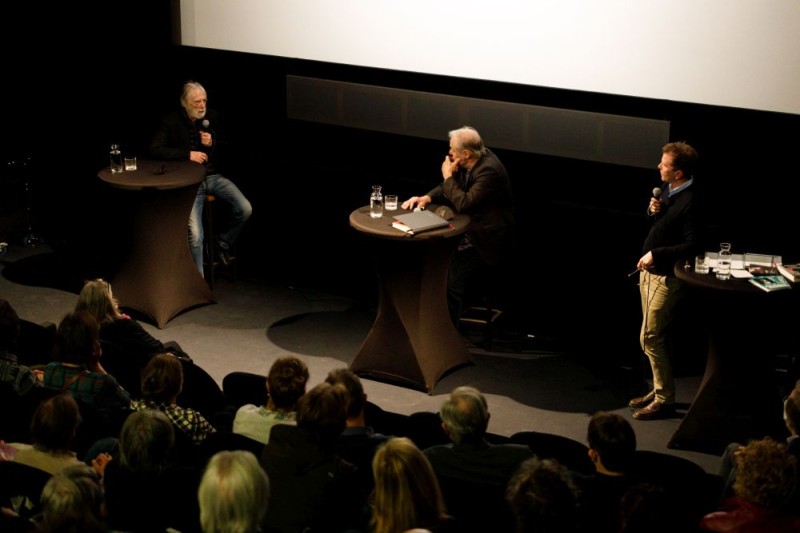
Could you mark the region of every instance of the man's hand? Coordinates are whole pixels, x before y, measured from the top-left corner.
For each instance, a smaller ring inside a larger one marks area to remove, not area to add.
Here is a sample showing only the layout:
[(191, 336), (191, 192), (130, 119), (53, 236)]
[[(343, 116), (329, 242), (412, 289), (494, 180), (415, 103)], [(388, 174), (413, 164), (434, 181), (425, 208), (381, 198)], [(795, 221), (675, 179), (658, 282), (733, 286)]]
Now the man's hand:
[(190, 151), (189, 159), (194, 162), (201, 164), (205, 164), (207, 162), (208, 158), (207, 154), (201, 151)]
[(644, 255), (640, 258), (637, 264), (637, 270), (648, 270), (653, 267), (654, 261), (651, 250)]
[(432, 202), (431, 196), (425, 195), (420, 197), (416, 196), (410, 198), (402, 203), (401, 208), (410, 210), (418, 207), (422, 209)]
[(660, 212), (661, 206), (661, 202), (659, 199), (655, 198), (651, 198), (650, 203), (648, 208), (648, 212), (650, 215), (654, 215)]
[(443, 162), (441, 167), (442, 175), (444, 180), (450, 179), (454, 173), (458, 171), (461, 158), (456, 158), (451, 160), (451, 156), (448, 154), (445, 158)]
[(212, 136), (210, 132), (205, 131), (201, 131), (200, 134), (200, 141), (203, 146), (211, 147), (213, 142)]

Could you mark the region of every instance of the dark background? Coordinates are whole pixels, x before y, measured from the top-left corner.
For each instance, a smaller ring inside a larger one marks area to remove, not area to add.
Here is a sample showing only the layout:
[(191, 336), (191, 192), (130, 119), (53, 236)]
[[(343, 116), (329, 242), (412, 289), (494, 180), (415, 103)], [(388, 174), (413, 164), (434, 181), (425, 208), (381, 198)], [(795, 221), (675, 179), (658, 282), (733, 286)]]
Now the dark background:
[[(403, 198), (425, 192), (440, 179), (439, 165), (447, 149), (447, 131), (437, 141), (287, 120), (285, 108), (285, 76), (290, 74), (487, 99), (669, 120), (672, 140), (685, 140), (698, 148), (702, 164), (696, 180), (708, 197), (708, 250), (722, 240), (733, 242), (734, 251), (779, 254), (787, 261), (800, 261), (796, 224), (798, 116), (766, 112), (423, 75), (178, 46), (173, 44), (169, 1), (122, 1), (103, 4), (5, 7), (2, 28), (4, 98), (0, 219), (0, 239), (18, 245), (27, 231), (26, 198), (31, 199), (32, 226), (62, 258), (61, 265), (81, 276), (113, 276), (129, 213), (124, 196), (102, 187), (96, 172), (107, 165), (109, 143), (120, 143), (124, 153), (145, 157), (147, 145), (162, 116), (178, 104), (180, 87), (188, 78), (202, 82), (209, 92), (209, 105), (225, 113), (237, 158), (228, 173), (253, 203), (254, 213), (239, 240), (240, 275), (276, 284), (315, 288), (374, 303), (377, 284), (364, 242), (347, 224), (349, 212), (365, 204), (373, 182)], [(640, 314), (634, 269), (647, 228), (643, 213), (653, 187), (659, 185), (659, 153), (653, 153), (651, 170), (501, 150), (496, 150), (510, 172), (517, 203), (521, 256), (511, 282), (516, 327), (624, 361), (637, 357)], [(706, 311), (686, 309), (686, 360), (692, 361), (697, 346), (690, 332)], [(31, 189), (28, 196), (15, 164), (29, 160), (24, 172)], [(674, 75), (680, 75), (679, 57), (672, 66)]]

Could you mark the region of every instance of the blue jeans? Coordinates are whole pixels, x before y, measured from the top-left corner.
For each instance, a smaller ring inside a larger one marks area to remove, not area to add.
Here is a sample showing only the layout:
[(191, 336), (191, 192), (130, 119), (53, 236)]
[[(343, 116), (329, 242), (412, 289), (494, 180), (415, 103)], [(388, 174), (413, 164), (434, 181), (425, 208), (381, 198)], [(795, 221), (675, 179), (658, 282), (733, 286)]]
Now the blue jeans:
[(189, 220), (189, 241), (190, 251), (199, 271), (203, 276), (203, 243), (204, 235), (202, 219), (205, 198), (206, 194), (212, 194), (220, 201), (225, 203), (229, 207), (230, 217), (219, 233), (218, 240), (218, 246), (228, 251), (236, 240), (242, 228), (252, 213), (252, 207), (250, 203), (234, 183), (220, 174), (211, 174), (205, 177), (204, 181), (198, 189)]

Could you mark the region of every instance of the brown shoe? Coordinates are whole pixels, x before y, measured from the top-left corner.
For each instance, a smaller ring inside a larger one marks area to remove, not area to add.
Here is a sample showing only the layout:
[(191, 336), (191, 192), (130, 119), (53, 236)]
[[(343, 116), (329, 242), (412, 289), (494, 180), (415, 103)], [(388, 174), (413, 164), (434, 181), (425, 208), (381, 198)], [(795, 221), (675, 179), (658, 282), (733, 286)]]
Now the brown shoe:
[(645, 407), (652, 402), (655, 398), (655, 390), (651, 390), (650, 392), (643, 396), (634, 398), (629, 401), (628, 406), (633, 409), (639, 409)]
[(674, 416), (675, 410), (674, 405), (663, 403), (658, 400), (654, 400), (646, 406), (634, 411), (633, 417), (638, 420), (652, 420), (668, 418)]

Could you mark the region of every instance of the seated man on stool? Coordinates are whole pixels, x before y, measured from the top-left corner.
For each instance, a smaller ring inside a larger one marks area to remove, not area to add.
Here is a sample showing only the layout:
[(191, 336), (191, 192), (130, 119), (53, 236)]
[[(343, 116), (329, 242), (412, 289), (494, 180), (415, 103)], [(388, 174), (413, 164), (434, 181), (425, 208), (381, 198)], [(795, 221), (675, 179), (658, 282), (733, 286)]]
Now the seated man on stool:
[(182, 109), (176, 110), (165, 117), (151, 143), (150, 148), (153, 157), (163, 160), (189, 160), (206, 166), (206, 175), (197, 193), (189, 221), (189, 243), (192, 255), (199, 271), (203, 276), (203, 233), (202, 216), (206, 195), (211, 194), (229, 206), (230, 218), (218, 237), (219, 261), (227, 267), (232, 261), (231, 248), (252, 212), (251, 204), (234, 183), (222, 175), (218, 167), (221, 143), (219, 136), (218, 114), (213, 110), (207, 109), (207, 93), (202, 85), (192, 80), (184, 84), (180, 100)]

